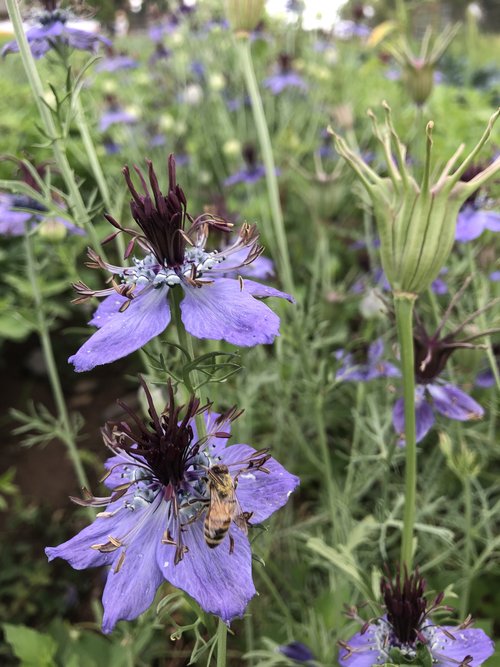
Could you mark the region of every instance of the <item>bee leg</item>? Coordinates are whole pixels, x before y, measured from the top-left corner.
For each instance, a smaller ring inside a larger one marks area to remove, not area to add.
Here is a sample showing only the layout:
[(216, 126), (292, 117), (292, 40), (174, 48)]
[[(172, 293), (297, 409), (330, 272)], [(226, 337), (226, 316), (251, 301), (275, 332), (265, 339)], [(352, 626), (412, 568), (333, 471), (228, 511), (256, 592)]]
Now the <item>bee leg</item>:
[[(197, 510), (196, 514), (186, 521), (186, 522), (181, 524), (181, 530), (186, 526), (197, 521), (205, 511), (207, 506), (208, 506), (208, 501), (197, 501), (203, 503), (201, 508)], [(182, 506), (181, 507), (181, 508), (189, 506), (189, 503), (186, 504)]]
[(239, 482), (239, 477), (242, 473), (246, 472), (247, 468), (241, 468), (235, 475), (233, 479), (233, 484), (235, 491), (237, 487)]
[(201, 504), (204, 506), (201, 511), (210, 503), (209, 499), (202, 499), (194, 498), (179, 506), (180, 511), (181, 510), (190, 507), (197, 504)]
[(233, 554), (234, 552), (234, 540), (231, 534), (229, 534), (229, 544), (230, 542), (229, 554)]

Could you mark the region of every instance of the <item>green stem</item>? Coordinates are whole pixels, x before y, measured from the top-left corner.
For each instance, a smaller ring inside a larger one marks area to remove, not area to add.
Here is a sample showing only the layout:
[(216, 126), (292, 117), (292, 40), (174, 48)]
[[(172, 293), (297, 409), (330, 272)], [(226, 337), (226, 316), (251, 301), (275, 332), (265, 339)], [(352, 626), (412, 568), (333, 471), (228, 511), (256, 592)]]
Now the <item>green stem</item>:
[(23, 27), (21, 14), (16, 0), (6, 0), (9, 17), (12, 22), (15, 36), (23, 64), (40, 116), (45, 132), (51, 143), (55, 161), (68, 190), (70, 205), (73, 209), (75, 224), (84, 226), (94, 250), (104, 257), (100, 243), (84, 202), (73, 172), (66, 155), (63, 139), (57, 131), (51, 111), (44, 102), (44, 89), (31, 52)]
[[(26, 229), (24, 238), (25, 242), (26, 264), (27, 272), (31, 287), (37, 319), (37, 327), (54, 400), (59, 418), (63, 431), (61, 437), (66, 447), (80, 486), (89, 488), (88, 480), (80, 458), (73, 433), (69, 416), (54, 356), (49, 329), (44, 313), (43, 300), (37, 277), (38, 272), (31, 233)], [(94, 519), (94, 513), (89, 509), (89, 515)]]
[[(94, 142), (87, 123), (83, 106), (79, 95), (76, 95), (74, 101), (76, 122), (89, 162), (95, 180), (103, 201), (106, 212), (113, 214), (113, 205), (108, 185), (101, 167), (101, 164), (97, 155)], [(122, 234), (118, 234), (115, 238), (117, 249), (120, 257), (125, 256), (125, 242)]]
[(413, 309), (416, 298), (415, 294), (399, 292), (394, 294), (394, 302), (397, 328), (400, 351), (403, 382), (404, 415), (405, 419), (405, 452), (406, 458), (405, 481), (405, 498), (401, 555), (401, 564), (410, 571), (412, 566), (412, 552), (416, 505), (417, 461), (416, 435), (415, 386), (414, 363), (413, 322)]
[(279, 195), (273, 151), (263, 105), (253, 65), (250, 40), (246, 35), (237, 39), (237, 46), (239, 53), (246, 85), (250, 99), (261, 152), (263, 158), (266, 174), (266, 182), (273, 226), (273, 234), (267, 234), (273, 242), (273, 253), (277, 256), (277, 261), (285, 290), (293, 294), (294, 286), (284, 222)]
[[(176, 326), (179, 344), (189, 357), (189, 361), (193, 361), (196, 358), (192, 336), (188, 335), (182, 322), (180, 309), (181, 291), (179, 287), (175, 287), (170, 290), (170, 294), (172, 307), (172, 315)], [(223, 620), (219, 617), (217, 632), (217, 659), (216, 663), (217, 667), (226, 667), (227, 651), (227, 626)], [(195, 394), (200, 385), (200, 381), (198, 371), (195, 370), (191, 371), (193, 378), (185, 377), (185, 384), (188, 391), (191, 395)], [(198, 414), (195, 419), (199, 438), (206, 436), (206, 426), (203, 414)]]
[(81, 101), (79, 94), (74, 100), (76, 123), (89, 161), (95, 180), (104, 203), (107, 210), (111, 212), (112, 206), (111, 198), (108, 186), (106, 181), (96, 152), (94, 143), (87, 124), (84, 110)]
[[(179, 287), (175, 287), (170, 290), (170, 294), (172, 309), (172, 316), (176, 327), (179, 344), (189, 357), (188, 362), (193, 361), (196, 357), (194, 348), (193, 339), (185, 330), (181, 317), (180, 305), (181, 297), (181, 291)], [(198, 371), (195, 369), (191, 371), (192, 379), (188, 376), (184, 378), (185, 385), (190, 395), (195, 395), (201, 384)], [(203, 413), (195, 416), (198, 433), (200, 439), (206, 435), (206, 428)]]
[(226, 667), (227, 641), (227, 627), (224, 621), (220, 617), (218, 621), (217, 636), (217, 659), (216, 663), (217, 667)]
[(357, 465), (356, 458), (359, 446), (361, 434), (361, 419), (360, 412), (365, 400), (365, 383), (359, 382), (357, 386), (356, 397), (356, 402), (354, 426), (350, 456), (346, 475), (343, 495), (344, 495), (347, 506), (351, 507), (353, 485), (354, 481), (355, 467)]
[(460, 611), (460, 617), (465, 618), (468, 612), (471, 583), (472, 545), (472, 496), (471, 481), (469, 476), (465, 475), (463, 480), (465, 513), (465, 543), (464, 566), (464, 589), (461, 596)]
[(406, 34), (408, 30), (408, 18), (407, 9), (405, 4), (405, 0), (396, 0), (396, 13), (397, 19), (400, 25), (400, 29), (402, 33)]
[[(318, 431), (319, 448), (324, 467), (324, 477), (327, 488), (330, 512), (330, 519), (334, 536), (338, 532), (339, 521), (337, 521), (338, 515), (338, 496), (332, 469), (330, 452), (328, 446), (326, 427), (324, 419), (324, 398), (320, 391), (315, 402), (315, 415)], [(342, 536), (338, 536), (340, 540)]]
[[(245, 639), (246, 647), (246, 653), (252, 653), (254, 649), (254, 632), (252, 616), (248, 614), (244, 616)], [(248, 658), (249, 667), (254, 667), (255, 664), (253, 658)]]

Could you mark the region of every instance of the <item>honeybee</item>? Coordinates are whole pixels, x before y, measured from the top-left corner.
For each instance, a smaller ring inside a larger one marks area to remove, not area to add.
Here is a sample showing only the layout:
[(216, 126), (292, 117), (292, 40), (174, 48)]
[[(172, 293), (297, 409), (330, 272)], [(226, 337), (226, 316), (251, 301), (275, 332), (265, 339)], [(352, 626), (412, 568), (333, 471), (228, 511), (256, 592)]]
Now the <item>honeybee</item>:
[[(210, 494), (209, 504), (204, 523), (204, 537), (208, 548), (214, 548), (221, 544), (229, 530), (232, 520), (246, 535), (248, 531), (247, 522), (252, 514), (243, 512), (235, 494), (235, 483), (231, 477), (227, 465), (217, 464), (207, 469), (208, 483)], [(230, 535), (230, 552), (232, 552), (234, 545)]]

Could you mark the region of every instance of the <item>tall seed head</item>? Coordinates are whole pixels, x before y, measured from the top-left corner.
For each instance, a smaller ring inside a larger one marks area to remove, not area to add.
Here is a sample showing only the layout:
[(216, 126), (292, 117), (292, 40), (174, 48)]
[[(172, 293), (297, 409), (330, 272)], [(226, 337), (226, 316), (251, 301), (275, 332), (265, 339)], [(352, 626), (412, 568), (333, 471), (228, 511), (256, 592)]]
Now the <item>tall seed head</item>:
[(262, 18), (264, 6), (264, 0), (226, 0), (226, 14), (233, 32), (246, 34), (254, 30)]
[(415, 104), (421, 106), (426, 102), (432, 91), (436, 66), (460, 28), (459, 24), (452, 26), (447, 26), (440, 34), (433, 38), (432, 29), (428, 28), (423, 37), (418, 54), (414, 53), (408, 40), (405, 36), (400, 38), (399, 43), (387, 46), (402, 70), (402, 79), (408, 93)]
[(463, 143), (446, 164), (435, 182), (431, 182), (432, 135), (434, 124), (431, 120), (426, 127), (427, 146), (423, 174), (418, 183), (406, 161), (406, 148), (395, 131), (390, 107), (384, 102), (385, 122), (381, 124), (372, 112), (367, 112), (372, 120), (374, 134), (382, 147), (387, 165), (388, 177), (382, 177), (366, 164), (358, 153), (349, 147), (346, 141), (329, 128), (335, 139), (336, 149), (352, 168), (367, 191), (372, 202), (381, 244), (380, 248), (382, 266), (393, 291), (411, 293), (417, 295), (426, 290), (437, 277), (451, 251), (455, 237), (457, 214), (465, 201), (500, 169), (500, 157), (466, 183), (460, 180), (490, 136), (493, 125), (500, 113), (500, 109), (492, 116), (480, 140), (457, 168), (457, 162), (464, 149)]

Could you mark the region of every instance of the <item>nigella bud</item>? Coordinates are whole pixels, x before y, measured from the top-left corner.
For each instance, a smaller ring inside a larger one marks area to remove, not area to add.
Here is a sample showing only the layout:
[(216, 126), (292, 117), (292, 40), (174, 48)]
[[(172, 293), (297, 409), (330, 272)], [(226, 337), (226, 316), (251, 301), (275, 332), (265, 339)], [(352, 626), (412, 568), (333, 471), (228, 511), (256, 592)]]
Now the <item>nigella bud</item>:
[(339, 127), (348, 131), (352, 130), (354, 126), (354, 118), (352, 105), (349, 103), (343, 103), (335, 106), (332, 110), (333, 117), (335, 122)]
[(262, 18), (264, 6), (264, 0), (226, 0), (226, 13), (232, 30), (236, 32), (245, 34), (254, 30), (257, 26)]
[(491, 117), (486, 129), (478, 143), (460, 164), (456, 166), (464, 147), (463, 143), (449, 160), (435, 181), (431, 183), (431, 173), (435, 172), (431, 163), (433, 121), (426, 126), (427, 146), (423, 173), (418, 182), (406, 160), (406, 147), (401, 141), (393, 125), (390, 107), (384, 102), (385, 123), (381, 124), (372, 112), (368, 112), (372, 120), (374, 135), (381, 144), (387, 165), (388, 176), (382, 177), (366, 164), (358, 152), (350, 148), (346, 141), (329, 129), (334, 136), (337, 151), (349, 164), (367, 191), (372, 201), (379, 236), (382, 267), (393, 291), (417, 295), (426, 290), (437, 277), (449, 256), (454, 242), (458, 212), (467, 199), (500, 170), (500, 157), (467, 182), (460, 180), (489, 138), (494, 124), (500, 113), (500, 109)]
[(434, 82), (434, 76), (435, 70), (434, 66), (419, 59), (407, 62), (403, 68), (402, 79), (404, 84), (409, 95), (418, 106), (422, 106), (426, 102), (432, 91)]
[(62, 240), (66, 237), (68, 230), (60, 219), (54, 218), (47, 218), (41, 222), (37, 230), (39, 235), (50, 241), (57, 242)]
[(315, 659), (313, 653), (307, 646), (302, 643), (297, 641), (294, 641), (288, 644), (279, 646), (278, 650), (281, 654), (297, 663), (309, 663)]
[(413, 54), (411, 47), (406, 38), (402, 37), (397, 45), (388, 47), (392, 55), (401, 68), (403, 82), (409, 95), (418, 106), (422, 106), (426, 102), (432, 91), (436, 66), (458, 31), (460, 24), (448, 26), (433, 40), (431, 27), (427, 29), (424, 35), (418, 56)]

